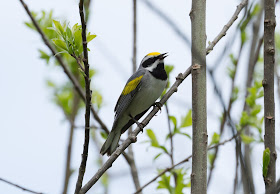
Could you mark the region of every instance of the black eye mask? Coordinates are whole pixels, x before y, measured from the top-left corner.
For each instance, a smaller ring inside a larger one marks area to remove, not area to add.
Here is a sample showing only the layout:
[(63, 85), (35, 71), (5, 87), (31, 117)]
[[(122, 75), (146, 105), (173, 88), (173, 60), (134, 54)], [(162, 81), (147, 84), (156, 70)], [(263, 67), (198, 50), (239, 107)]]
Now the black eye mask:
[(154, 57), (150, 58), (144, 61), (142, 65), (144, 68), (151, 66), (158, 58), (157, 57)]

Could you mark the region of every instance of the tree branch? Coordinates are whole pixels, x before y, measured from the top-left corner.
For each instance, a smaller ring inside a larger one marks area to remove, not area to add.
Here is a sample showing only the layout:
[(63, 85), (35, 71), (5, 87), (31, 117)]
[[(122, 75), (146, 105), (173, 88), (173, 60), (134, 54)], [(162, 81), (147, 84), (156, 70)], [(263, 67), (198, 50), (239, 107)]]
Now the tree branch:
[(206, 49), (206, 54), (208, 54), (212, 51), (214, 47), (220, 39), (226, 35), (226, 33), (230, 27), (231, 27), (234, 22), (238, 17), (239, 14), (244, 7), (248, 4), (248, 0), (244, 0), (237, 6), (236, 10), (231, 18), (228, 22), (223, 28), (222, 30), (216, 37), (209, 45)]
[[(69, 115), (70, 128), (68, 141), (66, 158), (65, 173), (64, 183), (63, 190), (63, 194), (67, 194), (70, 177), (72, 173), (71, 170), (71, 164), (72, 146), (73, 139), (75, 124), (75, 119), (79, 108), (80, 98), (75, 89), (73, 87), (73, 103), (72, 108), (71, 115)], [(77, 78), (79, 77), (79, 73), (78, 72), (76, 76)]]
[(265, 3), (264, 34), (264, 77), (263, 81), (264, 93), (264, 109), (265, 131), (264, 140), (265, 148), (269, 148), (270, 152), (270, 162), (269, 162), (267, 175), (264, 179), (266, 191), (275, 186), (276, 166), (276, 162), (277, 154), (275, 148), (275, 112), (274, 89), (274, 74), (275, 52), (275, 28), (276, 24), (275, 19), (275, 0), (266, 0)]
[(89, 130), (90, 124), (90, 120), (91, 100), (91, 96), (90, 81), (89, 69), (90, 69), (88, 61), (87, 38), (86, 40), (86, 24), (84, 16), (84, 5), (83, 7), (84, 1), (80, 0), (79, 5), (79, 11), (81, 20), (82, 30), (83, 50), (83, 55), (84, 71), (85, 75), (84, 76), (85, 81), (86, 99), (85, 121), (85, 136), (83, 148), (82, 159), (79, 169), (79, 173), (76, 185), (75, 194), (78, 194), (82, 186), (83, 179), (86, 167), (86, 166), (88, 155), (89, 137), (90, 137), (89, 133), (90, 129)]
[(24, 191), (36, 194), (44, 194), (41, 192), (37, 192), (26, 188), (22, 186), (20, 186), (11, 182), (6, 180), (2, 178), (0, 178), (0, 181), (4, 182), (8, 184), (18, 188)]
[[(133, 0), (133, 49), (132, 68), (132, 72), (134, 73), (136, 70), (136, 63), (137, 45), (137, 0)], [(140, 188), (140, 184), (138, 172), (134, 158), (133, 146), (132, 145), (128, 147), (128, 155), (130, 159), (128, 161), (129, 167), (130, 165), (130, 170), (134, 184), (136, 189), (138, 189)], [(132, 132), (132, 127), (129, 127), (128, 131), (128, 135), (130, 135)]]
[[(137, 136), (138, 134), (141, 130), (138, 126), (132, 133), (116, 150), (105, 163), (89, 181), (81, 190), (80, 194), (85, 193), (93, 186), (106, 171), (108, 169), (112, 166), (113, 163), (119, 156), (131, 143), (135, 143), (137, 140)], [(170, 98), (172, 94), (178, 90), (178, 87), (189, 74), (191, 73), (192, 67), (189, 67), (183, 74), (181, 73), (176, 77), (176, 81), (169, 90), (163, 97), (159, 103), (163, 104)], [(158, 106), (153, 108), (153, 109), (146, 117), (142, 122), (143, 126), (146, 126), (149, 122), (159, 110)]]
[[(134, 194), (136, 194), (143, 190), (146, 187), (155, 181), (160, 177), (166, 173), (166, 172), (170, 171), (176, 167), (184, 163), (189, 161), (190, 158), (192, 158), (192, 155), (189, 156), (181, 161), (175, 164), (170, 167), (167, 168), (161, 172), (156, 176), (144, 185), (140, 188), (142, 189), (137, 190)], [(208, 146), (208, 151), (212, 149), (216, 148), (227, 143), (228, 142), (229, 142), (234, 139), (241, 134), (239, 133), (237, 133), (237, 134), (231, 137), (231, 138), (219, 143), (212, 146)]]

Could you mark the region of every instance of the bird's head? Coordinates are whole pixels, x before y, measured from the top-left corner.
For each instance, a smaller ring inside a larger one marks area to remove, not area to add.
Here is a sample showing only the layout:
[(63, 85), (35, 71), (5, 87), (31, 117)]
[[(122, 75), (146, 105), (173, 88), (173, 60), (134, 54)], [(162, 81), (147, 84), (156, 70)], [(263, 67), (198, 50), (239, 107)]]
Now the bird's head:
[(165, 53), (161, 54), (157, 52), (154, 52), (147, 54), (142, 60), (139, 68), (143, 68), (149, 70), (151, 72), (152, 72), (156, 69), (164, 69), (164, 58), (168, 56), (167, 53)]

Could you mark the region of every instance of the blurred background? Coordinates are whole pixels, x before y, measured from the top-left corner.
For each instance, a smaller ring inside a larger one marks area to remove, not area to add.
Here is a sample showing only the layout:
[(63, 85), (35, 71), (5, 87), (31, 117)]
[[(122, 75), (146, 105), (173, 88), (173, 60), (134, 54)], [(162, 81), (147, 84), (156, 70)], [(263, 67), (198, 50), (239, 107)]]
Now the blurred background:
[[(54, 90), (51, 86), (50, 80), (58, 85), (65, 83), (68, 79), (60, 66), (54, 65), (52, 60), (48, 65), (41, 57), (38, 49), (49, 51), (38, 34), (23, 23), (31, 21), (19, 1), (0, 1), (1, 30), (0, 43), (1, 68), (0, 75), (0, 88), (1, 92), (0, 109), (1, 126), (0, 131), (0, 177), (33, 190), (45, 193), (63, 193), (67, 147), (71, 125), (65, 117), (65, 113), (55, 100)], [(91, 87), (98, 92), (99, 106), (98, 113), (108, 128), (112, 126), (114, 115), (113, 108), (127, 80), (132, 73), (133, 43), (133, 1), (91, 0), (88, 24), (88, 31), (98, 36), (89, 43), (89, 62), (95, 73), (91, 82)], [(146, 54), (152, 52), (168, 52), (169, 56), (165, 60), (166, 64), (174, 66), (173, 70), (170, 74), (170, 84), (174, 83), (176, 77), (180, 72), (184, 72), (191, 64), (191, 57), (190, 46), (175, 32), (173, 28), (152, 9), (149, 3), (151, 3), (171, 20), (190, 41), (191, 37), (191, 22), (189, 16), (192, 1), (140, 0), (137, 3), (137, 67)], [(207, 65), (214, 70), (213, 74), (222, 97), (227, 105), (230, 96), (232, 80), (228, 72), (232, 61), (229, 55), (233, 54), (237, 59), (240, 48), (240, 33), (237, 25), (244, 14), (243, 10), (238, 19), (224, 37), (207, 57)], [(235, 141), (220, 147), (211, 182), (208, 187), (208, 194), (223, 194), (232, 193), (235, 170)], [(170, 158), (165, 155), (153, 160), (160, 150), (150, 146), (149, 139), (144, 129), (144, 134), (139, 134), (137, 143), (133, 145), (135, 160), (139, 175), (141, 186), (157, 174), (157, 169), (163, 169), (170, 166)], [(135, 189), (129, 167), (121, 155), (108, 171), (108, 180), (100, 181), (87, 193), (131, 194)], [(207, 2), (207, 16), (206, 21), (207, 43), (213, 40), (232, 16), (240, 0), (213, 0)], [(53, 10), (53, 18), (62, 22), (66, 20), (70, 26), (80, 22), (78, 0), (50, 0), (46, 1), (38, 0), (30, 0), (26, 2), (31, 10), (39, 14), (43, 9), (47, 12)], [(257, 17), (247, 25), (247, 41), (244, 45), (236, 75), (235, 84), (239, 89), (238, 97), (231, 111), (231, 118), (235, 125), (239, 123), (246, 93), (247, 65), (250, 53), (250, 42), (253, 36), (253, 23)], [(68, 189), (68, 193), (73, 193), (77, 179), (84, 139), (84, 110), (82, 106), (76, 115), (72, 146), (71, 167), (73, 173), (70, 178)], [(214, 85), (208, 73), (207, 87), (208, 143), (214, 133), (220, 133), (220, 119), (223, 109), (220, 99), (214, 89)], [(189, 76), (179, 88), (178, 92), (173, 95), (168, 102), (169, 108), (169, 114), (175, 116), (180, 124), (181, 118), (185, 117), (191, 108), (191, 77)], [(255, 190), (258, 194), (263, 193), (265, 188), (262, 175), (262, 155), (264, 146), (257, 138), (251, 141), (251, 157)], [(84, 184), (94, 175), (102, 161), (106, 161), (107, 156), (99, 157), (99, 147), (104, 141), (98, 128), (90, 142), (88, 162), (84, 180)], [(153, 129), (158, 141), (169, 149), (169, 142), (165, 138), (168, 133), (166, 109), (161, 112), (148, 124), (147, 129)], [(177, 163), (191, 154), (191, 139), (183, 135), (174, 136), (174, 159)], [(0, 192), (10, 194), (24, 193), (24, 191), (0, 181)], [(143, 193), (169, 193), (165, 190), (156, 190), (159, 183), (155, 182), (144, 189)], [(276, 105), (276, 140), (279, 139), (279, 98), (275, 93)], [(188, 184), (191, 171), (191, 161), (179, 166), (186, 171), (186, 181)], [(230, 138), (232, 134), (230, 127), (226, 125), (221, 141)], [(191, 136), (191, 127), (187, 127), (183, 131)], [(261, 66), (257, 64), (256, 73), (261, 74), (262, 70)], [(276, 11), (276, 23), (280, 23), (279, 18), (279, 12)], [(260, 38), (263, 31), (263, 19), (260, 28)], [(263, 106), (263, 97), (256, 102)], [(90, 124), (98, 126), (97, 122), (92, 119)], [(190, 188), (185, 188), (183, 193), (190, 193)], [(276, 175), (278, 181), (280, 171), (278, 167)], [(259, 1), (248, 1), (254, 6)], [(278, 155), (279, 153), (279, 141), (276, 141)], [(239, 187), (238, 193), (243, 193), (243, 188)], [(278, 24), (276, 28), (276, 33), (280, 33)], [(278, 4), (275, 10), (280, 10)], [(263, 115), (263, 108), (259, 116)], [(126, 137), (124, 133), (122, 140)]]

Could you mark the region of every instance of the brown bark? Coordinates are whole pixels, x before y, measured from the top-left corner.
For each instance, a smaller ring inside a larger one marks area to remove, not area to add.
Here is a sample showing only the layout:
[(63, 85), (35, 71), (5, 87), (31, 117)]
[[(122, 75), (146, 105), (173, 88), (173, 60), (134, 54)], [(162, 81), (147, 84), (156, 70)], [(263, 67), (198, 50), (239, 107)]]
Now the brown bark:
[(265, 3), (264, 34), (264, 77), (263, 81), (264, 93), (264, 111), (265, 129), (265, 133), (264, 140), (265, 148), (270, 148), (270, 161), (268, 167), (268, 171), (267, 175), (264, 179), (266, 190), (267, 191), (275, 186), (276, 161), (275, 138), (275, 115), (274, 92), (274, 74), (275, 52), (275, 37), (274, 39), (275, 31), (275, 24), (276, 26), (275, 17), (275, 0), (266, 0)]

